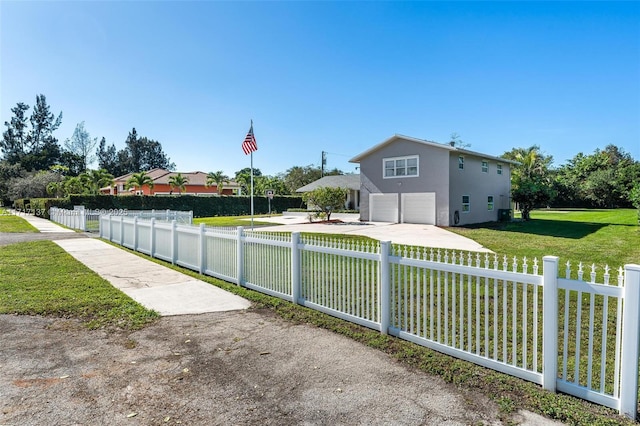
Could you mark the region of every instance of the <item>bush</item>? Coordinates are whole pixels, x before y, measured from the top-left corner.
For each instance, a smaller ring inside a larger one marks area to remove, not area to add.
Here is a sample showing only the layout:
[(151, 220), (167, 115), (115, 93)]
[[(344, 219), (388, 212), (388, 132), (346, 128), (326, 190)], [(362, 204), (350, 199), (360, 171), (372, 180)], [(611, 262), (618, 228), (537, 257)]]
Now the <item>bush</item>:
[[(194, 217), (231, 216), (250, 214), (250, 196), (215, 196), (207, 197), (186, 195), (176, 196), (124, 196), (102, 195), (72, 195), (68, 198), (52, 199), (38, 199), (47, 200), (37, 206), (48, 211), (49, 207), (55, 207), (71, 209), (77, 205), (82, 205), (88, 209), (101, 209), (110, 210), (114, 209), (143, 210), (164, 210), (193, 211)], [(271, 201), (271, 211), (284, 211), (290, 208), (302, 208), (306, 207), (300, 196), (275, 196)], [(254, 197), (254, 214), (267, 214), (269, 210), (269, 203), (267, 197)]]

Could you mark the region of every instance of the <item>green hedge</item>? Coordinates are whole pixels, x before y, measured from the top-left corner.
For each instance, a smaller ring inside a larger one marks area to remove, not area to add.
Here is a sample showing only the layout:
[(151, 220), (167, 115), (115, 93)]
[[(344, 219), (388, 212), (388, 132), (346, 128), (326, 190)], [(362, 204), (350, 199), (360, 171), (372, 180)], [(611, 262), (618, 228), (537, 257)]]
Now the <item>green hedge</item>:
[[(194, 217), (231, 216), (250, 214), (250, 196), (214, 196), (208, 197), (184, 195), (180, 196), (123, 196), (101, 195), (73, 195), (67, 198), (46, 198), (26, 200), (15, 200), (14, 207), (28, 210), (37, 215), (48, 218), (48, 208), (53, 207), (72, 209), (74, 205), (82, 205), (88, 209), (97, 209), (164, 210), (194, 211)], [(291, 208), (305, 208), (306, 206), (300, 196), (275, 196), (271, 201), (271, 212), (281, 212)], [(254, 197), (254, 214), (265, 214), (269, 212), (268, 200), (265, 196)]]
[(18, 199), (13, 201), (13, 208), (20, 212), (24, 212), (34, 214), (34, 215), (48, 219), (49, 217), (48, 211), (51, 206), (56, 206), (59, 201), (62, 205), (59, 207), (68, 207), (65, 203), (69, 201), (65, 199), (45, 198), (33, 198), (31, 199)]

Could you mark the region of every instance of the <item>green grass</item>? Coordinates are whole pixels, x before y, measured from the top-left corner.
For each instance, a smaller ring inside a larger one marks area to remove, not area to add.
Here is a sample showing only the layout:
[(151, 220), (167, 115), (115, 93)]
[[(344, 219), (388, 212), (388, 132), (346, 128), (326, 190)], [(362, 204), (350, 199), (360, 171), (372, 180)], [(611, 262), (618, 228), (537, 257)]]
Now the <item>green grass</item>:
[(106, 327), (114, 327), (131, 330), (138, 329), (155, 320), (159, 316), (153, 311), (147, 310), (76, 260), (53, 242), (47, 241), (20, 243), (0, 247), (0, 314), (16, 314), (39, 315), (67, 318), (79, 318), (91, 329)]
[(0, 208), (0, 232), (7, 233), (39, 232), (35, 228), (24, 219), (14, 215), (10, 214), (7, 210)]
[(536, 210), (531, 213), (531, 220), (527, 222), (491, 223), (462, 227), (448, 228), (450, 231), (474, 240), (502, 256), (502, 255), (532, 258), (536, 256), (539, 260), (546, 255), (560, 256), (560, 270), (564, 272), (564, 266), (568, 260), (575, 268), (580, 261), (589, 266), (594, 263), (601, 268), (606, 265), (617, 267), (631, 263), (640, 264), (640, 229), (637, 225), (637, 211), (630, 209), (616, 210)]
[[(193, 223), (197, 225), (203, 222), (206, 226), (217, 227), (238, 227), (236, 226), (250, 227), (251, 223), (250, 216), (246, 215), (242, 216), (222, 216), (198, 218), (194, 219)], [(268, 217), (263, 215), (261, 216), (254, 216), (254, 226), (272, 226), (275, 224), (268, 222), (260, 222), (259, 217)]]

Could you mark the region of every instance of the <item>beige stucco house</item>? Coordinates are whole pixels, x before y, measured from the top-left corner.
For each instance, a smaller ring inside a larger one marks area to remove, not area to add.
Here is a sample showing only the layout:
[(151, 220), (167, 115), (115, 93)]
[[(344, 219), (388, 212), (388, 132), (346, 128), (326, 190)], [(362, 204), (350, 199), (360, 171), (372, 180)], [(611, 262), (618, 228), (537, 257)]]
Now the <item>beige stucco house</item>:
[(401, 135), (395, 135), (351, 159), (350, 163), (360, 163), (360, 220), (400, 223), (422, 223), (443, 226), (451, 226), (496, 221), (501, 210), (510, 208), (510, 178), (513, 161), (444, 144)]

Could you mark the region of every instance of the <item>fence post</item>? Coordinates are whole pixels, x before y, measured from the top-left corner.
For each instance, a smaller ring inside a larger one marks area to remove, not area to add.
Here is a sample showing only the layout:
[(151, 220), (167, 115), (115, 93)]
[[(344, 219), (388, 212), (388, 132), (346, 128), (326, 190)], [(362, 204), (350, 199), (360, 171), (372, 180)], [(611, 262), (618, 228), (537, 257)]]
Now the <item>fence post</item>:
[(380, 315), (380, 325), (382, 334), (387, 335), (390, 324), (390, 308), (391, 304), (390, 297), (391, 293), (390, 276), (390, 265), (389, 260), (391, 244), (391, 241), (381, 241), (380, 244), (380, 289), (379, 293)]
[(86, 222), (87, 224), (86, 215), (86, 210), (83, 208), (84, 209), (80, 210), (80, 229), (81, 229), (86, 232), (87, 232), (87, 227)]
[(137, 217), (134, 216), (133, 221), (133, 250), (136, 251), (137, 251), (138, 241), (138, 234)]
[(109, 241), (112, 242), (113, 242), (113, 230), (112, 217), (110, 214), (106, 216), (109, 222), (108, 229), (108, 233)]
[(291, 272), (292, 296), (294, 304), (298, 304), (300, 296), (301, 290), (300, 262), (300, 251), (298, 247), (300, 236), (300, 232), (291, 232)]
[(558, 264), (559, 258), (556, 256), (543, 256), (543, 316), (542, 357), (542, 385), (545, 390), (556, 392), (558, 353)]
[(638, 369), (639, 347), (640, 339), (639, 332), (640, 310), (640, 265), (632, 264), (625, 265), (624, 286), (624, 297), (622, 327), (621, 375), (620, 390), (620, 413), (623, 415), (635, 420), (637, 413), (638, 391)]
[(170, 209), (166, 209), (166, 213), (165, 211), (166, 217), (166, 221), (169, 221), (170, 217)]
[(119, 238), (119, 244), (122, 245), (123, 245), (124, 241), (124, 227), (123, 216), (119, 216), (120, 220), (120, 224), (119, 225), (120, 229)]
[(153, 216), (150, 220), (150, 253), (151, 257), (155, 257), (155, 219)]
[(237, 255), (236, 253), (237, 259), (237, 274), (236, 272), (237, 280), (237, 285), (241, 286), (243, 278), (243, 265), (244, 261), (243, 257), (243, 226), (239, 226), (237, 229)]
[(173, 265), (176, 265), (178, 247), (177, 246), (177, 239), (176, 220), (172, 220), (171, 223), (171, 259)]
[(205, 228), (205, 224), (201, 223), (199, 226), (199, 248), (200, 246), (199, 252), (200, 256), (199, 257), (199, 273), (204, 274), (206, 267), (206, 243)]

